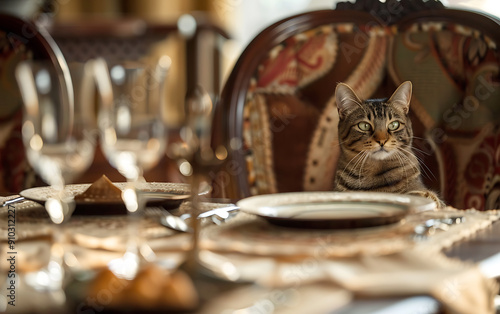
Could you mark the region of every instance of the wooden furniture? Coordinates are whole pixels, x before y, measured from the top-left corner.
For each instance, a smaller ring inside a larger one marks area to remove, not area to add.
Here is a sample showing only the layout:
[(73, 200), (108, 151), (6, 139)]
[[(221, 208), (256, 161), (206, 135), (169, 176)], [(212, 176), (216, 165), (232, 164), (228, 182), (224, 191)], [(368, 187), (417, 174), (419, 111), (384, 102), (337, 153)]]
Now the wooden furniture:
[(10, 15), (0, 14), (0, 94), (2, 95), (0, 115), (0, 194), (16, 193), (25, 188), (41, 183), (36, 177), (34, 172), (28, 164), (24, 152), (21, 134), (22, 120), (22, 101), (14, 73), (17, 65), (24, 60), (46, 60), (52, 63), (59, 73), (60, 79), (60, 89), (64, 96), (68, 96), (63, 92), (71, 82), (68, 68), (60, 50), (48, 33), (32, 24)]
[(214, 137), (216, 145), (223, 144), (230, 148), (230, 158), (218, 172), (213, 174), (215, 189), (222, 195), (236, 199), (258, 194), (308, 190), (327, 190), (331, 188), (338, 150), (337, 127), (337, 111), (333, 95), (337, 82), (347, 82), (365, 98), (387, 97), (402, 81), (411, 80), (414, 87), (411, 112), (415, 134), (414, 144), (416, 153), (422, 162), (426, 185), (440, 192), (447, 203), (458, 208), (490, 209), (499, 207), (500, 195), (499, 131), (500, 115), (499, 108), (500, 97), (498, 44), (500, 40), (500, 21), (489, 15), (445, 8), (437, 1), (387, 1), (383, 3), (371, 1), (358, 1), (353, 4), (341, 2), (335, 10), (309, 12), (290, 17), (273, 24), (256, 36), (241, 55), (222, 92), (215, 121)]

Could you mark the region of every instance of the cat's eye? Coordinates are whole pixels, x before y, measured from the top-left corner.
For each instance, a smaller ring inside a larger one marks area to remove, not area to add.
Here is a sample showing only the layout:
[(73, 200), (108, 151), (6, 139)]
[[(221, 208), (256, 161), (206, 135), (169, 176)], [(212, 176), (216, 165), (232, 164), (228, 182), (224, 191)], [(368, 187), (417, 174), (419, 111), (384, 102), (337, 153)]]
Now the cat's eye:
[(371, 125), (369, 123), (365, 122), (361, 122), (359, 123), (358, 124), (358, 128), (363, 131), (369, 131), (371, 129)]
[(394, 121), (390, 123), (389, 122), (388, 129), (392, 131), (397, 130), (400, 126), (400, 122), (398, 121)]

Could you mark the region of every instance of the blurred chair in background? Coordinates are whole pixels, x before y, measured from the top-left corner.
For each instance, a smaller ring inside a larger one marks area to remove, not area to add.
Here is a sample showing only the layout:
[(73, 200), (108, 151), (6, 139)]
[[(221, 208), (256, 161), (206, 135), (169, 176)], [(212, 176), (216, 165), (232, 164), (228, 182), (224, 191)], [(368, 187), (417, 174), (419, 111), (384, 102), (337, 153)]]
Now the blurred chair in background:
[(411, 112), (415, 134), (415, 150), (424, 165), (424, 180), (428, 186), (440, 192), (448, 204), (461, 208), (491, 209), (500, 207), (500, 132), (500, 93), (498, 44), (500, 40), (500, 22), (494, 17), (468, 11), (447, 9), (438, 1), (388, 1), (359, 1), (339, 3), (336, 9), (310, 12), (283, 19), (264, 30), (249, 44), (238, 60), (222, 92), (214, 125), (216, 143), (230, 146), (230, 160), (216, 173), (212, 173), (216, 193), (236, 199), (258, 194), (310, 190), (329, 190), (332, 186), (338, 152), (337, 126), (338, 118), (333, 96), (337, 82), (347, 82), (365, 98), (387, 97), (403, 81), (412, 80), (414, 88)]
[(36, 178), (33, 171), (26, 161), (22, 140), (21, 132), (23, 111), (21, 97), (14, 73), (17, 66), (22, 60), (46, 60), (52, 63), (61, 77), (60, 84), (69, 84), (69, 73), (67, 65), (61, 52), (49, 34), (32, 24), (11, 15), (0, 14), (0, 94), (2, 95), (0, 115), (0, 194), (16, 193), (23, 189), (40, 183)]

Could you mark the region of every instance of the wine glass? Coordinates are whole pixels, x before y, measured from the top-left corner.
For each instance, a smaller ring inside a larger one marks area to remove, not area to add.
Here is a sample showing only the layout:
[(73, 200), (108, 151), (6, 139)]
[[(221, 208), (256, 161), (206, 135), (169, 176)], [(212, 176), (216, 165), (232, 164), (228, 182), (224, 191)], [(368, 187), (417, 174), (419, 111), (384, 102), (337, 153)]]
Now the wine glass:
[[(214, 117), (214, 107), (210, 96), (201, 85), (197, 85), (192, 89), (188, 91), (185, 103), (185, 121), (180, 133), (183, 142), (177, 147), (173, 147), (170, 153), (170, 157), (178, 160), (180, 172), (186, 176), (191, 186), (191, 204), (190, 213), (191, 217), (198, 217), (201, 213), (201, 201), (199, 193), (202, 184), (209, 180), (209, 173), (222, 164), (227, 155), (227, 151), (225, 147), (221, 145), (213, 149), (212, 136), (212, 124)], [(201, 225), (199, 219), (190, 219), (190, 225), (192, 230), (191, 237), (191, 245), (190, 249), (187, 253), (184, 264), (181, 267), (196, 281), (202, 276), (208, 275), (209, 279), (227, 277), (209, 262), (201, 258), (200, 249), (200, 237)]]
[[(69, 67), (58, 68), (52, 63), (41, 61), (24, 61), (16, 68), (16, 76), (21, 94), (24, 110), (23, 115), (22, 136), (28, 162), (46, 183), (50, 185), (51, 190), (45, 203), (45, 207), (53, 223), (59, 225), (66, 221), (71, 215), (75, 206), (73, 196), (65, 192), (65, 185), (87, 169), (93, 161), (95, 146), (95, 139), (91, 130), (94, 124), (91, 99), (88, 95), (92, 94), (93, 78), (89, 64), (82, 64), (75, 67), (73, 74), (78, 84), (74, 86)], [(62, 288), (65, 273), (63, 265), (64, 251), (64, 233), (57, 226), (54, 230), (50, 261), (46, 268), (40, 270), (34, 274), (33, 286), (41, 290), (57, 290)]]
[(133, 278), (139, 266), (139, 256), (137, 252), (144, 243), (138, 243), (137, 228), (137, 214), (140, 214), (145, 202), (140, 195), (141, 185), (144, 181), (143, 172), (150, 169), (156, 165), (164, 154), (166, 147), (166, 131), (164, 117), (165, 80), (171, 61), (168, 56), (162, 56), (154, 61), (130, 61), (111, 63), (102, 59), (96, 60), (95, 69), (96, 79), (102, 102), (98, 116), (98, 124), (101, 136), (101, 148), (109, 163), (121, 173), (127, 179), (127, 184), (122, 193), (122, 198), (131, 218), (129, 226), (130, 235), (128, 248), (123, 258), (110, 266), (111, 270), (117, 275), (127, 278)]

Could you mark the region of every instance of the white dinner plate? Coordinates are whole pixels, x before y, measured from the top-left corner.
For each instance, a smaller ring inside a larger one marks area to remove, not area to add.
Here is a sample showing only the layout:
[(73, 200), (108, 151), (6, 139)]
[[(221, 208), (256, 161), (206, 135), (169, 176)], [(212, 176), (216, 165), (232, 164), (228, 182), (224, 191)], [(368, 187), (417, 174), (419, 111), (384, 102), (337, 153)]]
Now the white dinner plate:
[[(157, 206), (161, 205), (167, 209), (178, 207), (182, 201), (187, 200), (191, 195), (190, 185), (183, 183), (157, 182), (148, 182), (143, 184), (140, 190), (145, 196), (147, 200), (147, 205), (153, 206)], [(100, 199), (98, 200), (75, 200), (76, 206), (74, 215), (84, 214), (85, 215), (99, 215), (126, 214), (126, 209), (123, 202), (119, 199)], [(24, 190), (20, 192), (20, 195), (30, 200), (43, 204), (49, 198), (53, 196), (56, 192), (51, 186), (37, 187)], [(70, 195), (75, 196), (84, 192), (91, 184), (71, 184), (65, 186), (65, 191)], [(210, 186), (204, 185), (200, 190), (200, 195), (204, 195), (210, 192)], [(122, 189), (126, 186), (126, 182), (112, 183), (119, 188)]]
[(241, 211), (263, 217), (273, 224), (291, 227), (308, 228), (351, 228), (376, 226), (394, 223), (399, 221), (409, 214), (418, 211), (432, 210), (436, 208), (436, 204), (432, 200), (417, 196), (401, 194), (369, 192), (295, 192), (293, 193), (283, 193), (254, 196), (240, 200), (237, 204)]

